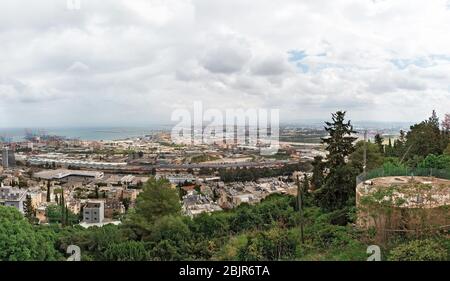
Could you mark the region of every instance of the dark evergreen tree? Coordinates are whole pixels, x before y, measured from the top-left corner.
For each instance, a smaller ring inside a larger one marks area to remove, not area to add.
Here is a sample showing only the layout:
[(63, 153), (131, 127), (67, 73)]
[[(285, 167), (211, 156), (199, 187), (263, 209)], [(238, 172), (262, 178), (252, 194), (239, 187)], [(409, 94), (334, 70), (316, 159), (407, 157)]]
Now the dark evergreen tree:
[(385, 151), (384, 152), (384, 147), (383, 143), (384, 139), (382, 137), (379, 133), (377, 133), (374, 138), (374, 142), (378, 147), (379, 150), (383, 155)]
[(432, 116), (427, 120), (421, 122), (410, 127), (410, 131), (406, 134), (406, 146), (409, 151), (405, 158), (410, 160), (416, 156), (424, 158), (430, 154), (434, 154), (437, 155), (442, 154), (444, 148), (443, 141), (439, 125), (439, 120), (436, 116), (435, 110), (433, 111)]
[(322, 187), (315, 192), (315, 199), (320, 208), (326, 211), (331, 211), (344, 208), (353, 196), (355, 191), (355, 177), (357, 173), (356, 169), (346, 163), (346, 158), (355, 150), (353, 143), (357, 138), (352, 136), (355, 132), (349, 120), (345, 123), (345, 112), (339, 111), (332, 115), (332, 122), (326, 122), (325, 130), (329, 133), (329, 137), (322, 139), (326, 145), (326, 149), (329, 153), (327, 156), (327, 165), (329, 172)]
[(321, 156), (315, 156), (314, 159), (311, 164), (312, 164), (313, 168), (313, 174), (311, 180), (312, 187), (314, 190), (319, 188), (322, 186), (324, 179), (325, 164), (323, 161), (323, 157)]
[(402, 157), (406, 151), (406, 135), (405, 131), (401, 130), (400, 129), (400, 134), (398, 138), (399, 139), (394, 140), (392, 152), (392, 155), (390, 156), (398, 157)]
[(379, 150), (379, 145), (362, 141), (358, 141), (355, 145), (355, 150), (349, 157), (349, 161), (353, 167), (359, 170), (361, 174), (364, 170), (364, 151), (366, 151), (366, 171), (369, 171), (378, 168), (382, 166), (384, 161), (384, 156)]
[(51, 201), (51, 192), (50, 181), (47, 181), (47, 194), (46, 201), (49, 202)]
[(32, 223), (35, 217), (35, 209), (32, 203), (32, 199), (30, 195), (26, 195), (26, 199), (24, 203), (24, 214), (26, 218), (27, 218), (30, 223)]
[(66, 210), (65, 205), (66, 207), (64, 196), (64, 191), (62, 188), (61, 191), (60, 203), (61, 211), (61, 222), (62, 226), (65, 226), (65, 208)]
[(330, 170), (335, 169), (345, 164), (345, 160), (347, 156), (351, 154), (354, 150), (353, 143), (357, 138), (351, 135), (357, 133), (354, 131), (350, 121), (344, 122), (346, 112), (338, 111), (332, 114), (332, 122), (326, 122), (325, 130), (329, 133), (329, 137), (321, 139), (326, 145), (326, 149), (329, 153), (327, 156), (327, 164)]
[(438, 118), (435, 110), (433, 110), (432, 113), (433, 114), (429, 117), (428, 122), (432, 127), (439, 129), (440, 124), (439, 123), (439, 118)]
[(64, 219), (65, 221), (64, 225), (69, 225), (69, 212), (68, 207), (65, 207), (65, 215)]

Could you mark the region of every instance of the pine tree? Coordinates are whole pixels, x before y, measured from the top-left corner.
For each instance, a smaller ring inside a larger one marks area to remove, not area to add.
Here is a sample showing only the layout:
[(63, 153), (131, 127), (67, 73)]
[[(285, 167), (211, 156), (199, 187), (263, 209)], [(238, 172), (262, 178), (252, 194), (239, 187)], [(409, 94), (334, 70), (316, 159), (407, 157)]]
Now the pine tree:
[(305, 173), (304, 176), (303, 180), (302, 187), (303, 198), (306, 198), (308, 196), (310, 187), (309, 180), (308, 176)]
[(297, 185), (297, 210), (299, 211), (300, 215), (300, 234), (301, 242), (303, 245), (304, 241), (304, 208), (303, 204), (304, 192), (304, 188), (302, 191), (302, 187), (300, 184), (299, 178), (298, 174), (296, 179)]
[(311, 180), (312, 185), (313, 189), (317, 189), (321, 187), (323, 183), (324, 177), (325, 164), (323, 161), (323, 157), (321, 156), (315, 156), (313, 161), (312, 162), (313, 170), (313, 174)]
[(384, 154), (384, 147), (383, 142), (384, 140), (381, 135), (377, 133), (374, 138), (374, 141), (375, 143), (378, 147), (379, 151), (383, 154)]
[(351, 135), (355, 133), (350, 121), (344, 122), (345, 116), (345, 112), (339, 111), (331, 115), (333, 122), (326, 122), (325, 130), (329, 133), (329, 137), (321, 139), (327, 144), (326, 149), (329, 153), (327, 156), (327, 164), (329, 171), (324, 183), (315, 193), (315, 200), (320, 208), (326, 211), (331, 211), (344, 208), (347, 204), (350, 198), (354, 196), (355, 188), (355, 178), (357, 171), (350, 165), (346, 164), (346, 159), (354, 150), (353, 142), (357, 139)]
[(406, 135), (405, 131), (401, 130), (400, 129), (400, 134), (397, 140), (394, 140), (392, 154), (397, 157), (402, 157), (406, 150)]
[(429, 117), (428, 122), (430, 124), (435, 128), (437, 128), (439, 131), (439, 118), (438, 118), (435, 110), (433, 110), (432, 113), (433, 114)]
[(389, 157), (393, 156), (393, 150), (392, 141), (390, 137), (388, 140), (388, 144), (385, 148), (385, 155)]
[(47, 194), (46, 201), (49, 202), (51, 201), (51, 192), (50, 185), (50, 181), (47, 181)]
[(427, 120), (421, 122), (410, 127), (410, 131), (406, 134), (406, 146), (409, 150), (409, 154), (405, 157), (411, 159), (418, 156), (426, 157), (430, 154), (438, 155), (442, 153), (446, 145), (445, 144), (446, 137), (440, 133), (439, 120), (436, 115), (436, 112), (433, 110), (431, 117)]
[(31, 224), (32, 223), (35, 217), (35, 211), (34, 207), (32, 203), (32, 199), (30, 195), (26, 195), (26, 200), (24, 203), (24, 210), (25, 216), (28, 220)]
[(334, 169), (343, 165), (345, 165), (345, 160), (347, 156), (351, 154), (354, 150), (353, 143), (357, 138), (350, 135), (357, 133), (353, 129), (353, 127), (350, 122), (351, 121), (344, 122), (346, 112), (340, 111), (335, 112), (337, 113), (332, 113), (332, 122), (326, 122), (324, 129), (328, 132), (329, 136), (328, 138), (322, 138), (322, 140), (326, 145), (326, 149), (329, 153), (327, 156), (327, 164), (330, 169)]
[(60, 205), (61, 213), (61, 222), (62, 226), (65, 226), (65, 208), (66, 210), (65, 206), (64, 191), (65, 190), (61, 189)]
[(69, 212), (68, 207), (65, 207), (65, 225), (69, 225)]

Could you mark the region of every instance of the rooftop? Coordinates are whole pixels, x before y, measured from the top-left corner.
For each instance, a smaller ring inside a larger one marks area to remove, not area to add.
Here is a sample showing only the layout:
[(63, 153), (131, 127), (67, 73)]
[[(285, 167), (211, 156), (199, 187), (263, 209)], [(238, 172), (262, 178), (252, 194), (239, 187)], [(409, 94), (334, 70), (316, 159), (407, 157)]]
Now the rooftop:
[(70, 176), (91, 177), (95, 178), (99, 178), (103, 177), (103, 172), (93, 171), (72, 170), (64, 169), (59, 169), (55, 170), (45, 170), (34, 174), (34, 177), (50, 180), (53, 179), (61, 179)]
[(442, 179), (430, 177), (395, 176), (397, 177), (384, 177), (376, 178), (360, 183), (357, 187), (356, 192), (359, 197), (364, 197), (370, 195), (379, 203), (383, 202), (386, 203), (390, 202), (394, 204), (398, 207), (415, 208), (432, 208), (441, 206), (450, 205), (450, 180)]

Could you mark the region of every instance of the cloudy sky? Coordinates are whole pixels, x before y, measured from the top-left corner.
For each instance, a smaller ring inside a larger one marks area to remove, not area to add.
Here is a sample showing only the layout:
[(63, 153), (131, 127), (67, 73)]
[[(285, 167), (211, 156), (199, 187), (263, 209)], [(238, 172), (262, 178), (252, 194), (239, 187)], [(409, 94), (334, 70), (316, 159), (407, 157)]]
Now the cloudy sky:
[(193, 100), (202, 101), (208, 108), (279, 108), (282, 122), (310, 119), (328, 119), (330, 112), (340, 109), (347, 110), (352, 120), (411, 121), (425, 119), (434, 107), (440, 116), (450, 109), (450, 2), (446, 0), (419, 1), (403, 0), (251, 0), (81, 0), (81, 9), (68, 9), (67, 0), (0, 0), (0, 127), (86, 126), (93, 125), (143, 125), (167, 122), (175, 108), (192, 106)]

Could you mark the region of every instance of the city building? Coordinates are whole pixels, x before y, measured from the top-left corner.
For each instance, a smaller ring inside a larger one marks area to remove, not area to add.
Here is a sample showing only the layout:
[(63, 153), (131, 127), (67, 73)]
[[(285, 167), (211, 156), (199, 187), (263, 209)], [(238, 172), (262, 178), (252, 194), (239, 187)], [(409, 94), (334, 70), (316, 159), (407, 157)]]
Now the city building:
[(84, 207), (83, 210), (83, 222), (88, 223), (102, 223), (104, 219), (104, 215), (105, 207), (104, 201), (98, 200), (94, 200), (96, 201), (88, 201)]
[(27, 191), (7, 186), (5, 187), (1, 186), (3, 187), (0, 187), (0, 205), (12, 207), (14, 207), (20, 211), (22, 213), (24, 213), (24, 203), (26, 199), (26, 192)]
[(34, 177), (37, 178), (48, 180), (71, 181), (81, 181), (99, 179), (103, 178), (104, 174), (103, 172), (95, 171), (74, 170), (62, 169), (58, 169), (56, 170), (45, 170), (34, 174)]
[(16, 164), (14, 151), (10, 148), (6, 147), (3, 147), (2, 152), (2, 165), (4, 169), (8, 168), (15, 167)]
[(111, 219), (117, 216), (117, 215), (124, 214), (125, 212), (125, 208), (122, 202), (118, 200), (114, 199), (106, 199), (104, 212), (104, 216)]

